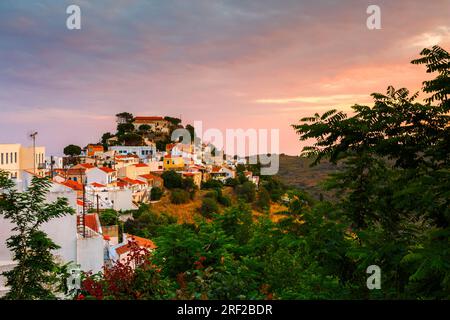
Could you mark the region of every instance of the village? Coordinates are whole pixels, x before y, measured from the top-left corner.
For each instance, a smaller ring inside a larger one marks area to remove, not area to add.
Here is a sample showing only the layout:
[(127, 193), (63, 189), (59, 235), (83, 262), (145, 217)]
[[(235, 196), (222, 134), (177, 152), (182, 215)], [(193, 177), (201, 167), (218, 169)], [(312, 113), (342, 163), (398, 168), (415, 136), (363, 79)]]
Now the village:
[[(149, 250), (155, 250), (156, 246), (152, 240), (123, 232), (117, 223), (102, 224), (101, 214), (108, 211), (126, 213), (119, 219), (126, 219), (133, 215), (127, 213), (138, 210), (142, 205), (157, 204), (167, 191), (164, 181), (164, 176), (181, 178), (192, 189), (202, 189), (202, 184), (213, 183), (225, 184), (237, 178), (237, 167), (241, 168), (241, 174), (257, 188), (259, 184), (259, 176), (245, 169), (246, 159), (237, 156), (215, 155), (214, 146), (194, 138), (190, 142), (169, 140), (171, 131), (182, 128), (179, 119), (167, 117), (147, 116), (133, 116), (127, 113), (117, 114), (117, 134), (105, 134), (100, 142), (81, 148), (72, 145), (65, 148), (65, 157), (46, 156), (46, 149), (42, 146), (24, 147), (19, 144), (0, 144), (0, 170), (5, 171), (16, 184), (19, 191), (25, 191), (31, 184), (33, 177), (47, 177), (51, 182), (51, 188), (45, 199), (49, 202), (61, 197), (67, 198), (76, 214), (62, 217), (47, 223), (43, 228), (60, 247), (55, 255), (64, 263), (72, 262), (83, 271), (96, 273), (102, 271), (104, 267), (118, 261), (125, 261), (130, 250), (129, 241)], [(9, 222), (1, 218), (0, 229), (0, 271), (7, 271), (14, 267), (11, 254), (5, 244), (12, 228)], [(0, 294), (7, 292), (3, 279), (0, 278)], [(171, 200), (176, 204), (184, 201)]]

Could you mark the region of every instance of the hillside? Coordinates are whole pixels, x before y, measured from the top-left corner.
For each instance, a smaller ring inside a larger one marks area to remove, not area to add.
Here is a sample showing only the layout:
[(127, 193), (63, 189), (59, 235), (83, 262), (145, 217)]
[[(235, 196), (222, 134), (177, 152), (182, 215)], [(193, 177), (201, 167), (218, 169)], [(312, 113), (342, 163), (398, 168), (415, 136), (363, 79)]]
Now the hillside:
[(284, 183), (290, 186), (293, 186), (306, 191), (311, 194), (315, 198), (319, 198), (321, 192), (325, 198), (331, 198), (331, 193), (322, 191), (319, 186), (319, 183), (325, 180), (329, 174), (338, 171), (340, 167), (329, 162), (325, 161), (316, 166), (311, 167), (312, 160), (296, 156), (280, 155), (280, 165), (279, 172), (277, 175)]

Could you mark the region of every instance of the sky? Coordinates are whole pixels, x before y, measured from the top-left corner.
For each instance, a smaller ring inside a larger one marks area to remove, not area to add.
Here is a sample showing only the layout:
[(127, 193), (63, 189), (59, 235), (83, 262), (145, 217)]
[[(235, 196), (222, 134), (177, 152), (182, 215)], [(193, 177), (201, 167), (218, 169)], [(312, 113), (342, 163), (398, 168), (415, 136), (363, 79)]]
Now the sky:
[[(104, 0), (86, 1), (46, 0), (42, 1), (0, 0), (0, 143), (32, 143), (26, 136), (33, 130), (38, 131), (37, 144), (47, 146), (47, 154), (60, 155), (64, 146), (74, 143), (81, 146), (98, 141), (102, 133), (115, 130), (115, 114), (125, 111), (144, 116), (168, 116), (181, 117), (184, 124), (202, 121), (204, 128), (233, 129), (280, 129), (280, 152), (298, 156), (302, 145), (292, 127), (300, 118), (335, 108), (346, 111), (354, 104), (371, 104), (371, 92), (385, 92), (388, 85), (419, 91), (423, 80), (431, 78), (422, 67), (409, 64), (423, 48), (438, 44), (450, 50), (450, 0), (367, 1), (235, 0)], [(66, 8), (73, 3), (81, 7), (81, 30), (68, 30), (66, 26)], [(366, 8), (371, 4), (377, 4), (381, 10), (381, 30), (368, 30)]]

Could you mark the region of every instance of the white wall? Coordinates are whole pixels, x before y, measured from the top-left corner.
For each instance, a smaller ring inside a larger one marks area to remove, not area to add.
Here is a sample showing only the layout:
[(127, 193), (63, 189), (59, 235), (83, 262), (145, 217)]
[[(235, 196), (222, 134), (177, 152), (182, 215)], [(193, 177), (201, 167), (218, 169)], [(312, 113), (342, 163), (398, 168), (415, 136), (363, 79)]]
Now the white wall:
[(96, 236), (98, 237), (86, 238), (79, 237), (77, 241), (77, 262), (80, 266), (81, 270), (86, 271), (84, 272), (92, 271), (93, 273), (97, 273), (103, 270), (104, 258), (104, 241), (102, 236)]

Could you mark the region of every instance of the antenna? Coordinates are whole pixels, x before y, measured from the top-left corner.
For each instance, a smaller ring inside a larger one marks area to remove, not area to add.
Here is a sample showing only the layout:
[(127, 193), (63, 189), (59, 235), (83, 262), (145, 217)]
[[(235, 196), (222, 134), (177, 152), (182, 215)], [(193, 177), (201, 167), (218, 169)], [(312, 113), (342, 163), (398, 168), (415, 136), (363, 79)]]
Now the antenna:
[(29, 137), (32, 139), (33, 143), (33, 173), (36, 174), (36, 137), (38, 133), (38, 132), (33, 130), (32, 133), (29, 134)]

